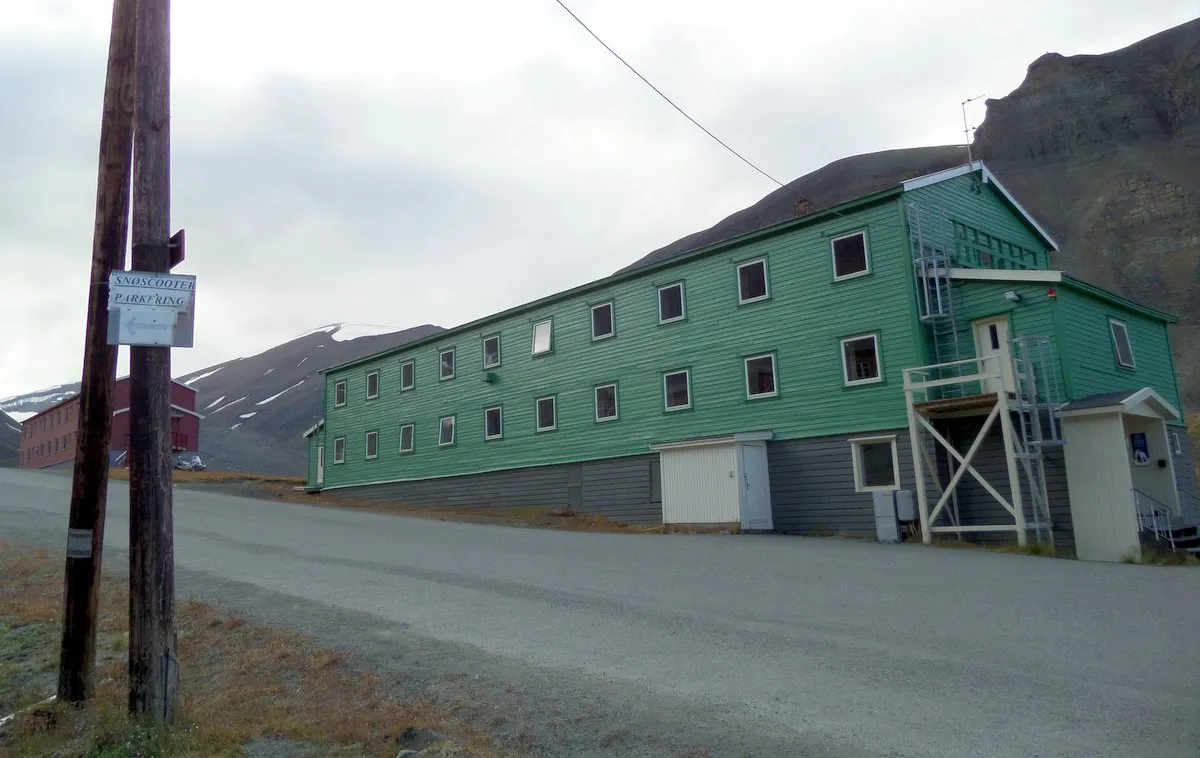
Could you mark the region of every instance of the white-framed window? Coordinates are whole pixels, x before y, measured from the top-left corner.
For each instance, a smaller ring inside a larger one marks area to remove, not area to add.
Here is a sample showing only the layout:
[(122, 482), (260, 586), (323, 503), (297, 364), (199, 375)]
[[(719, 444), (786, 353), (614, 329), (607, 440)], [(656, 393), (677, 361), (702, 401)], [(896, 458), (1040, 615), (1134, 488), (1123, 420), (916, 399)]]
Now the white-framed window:
[(415, 433), (415, 426), (411, 424), (402, 424), (400, 427), (400, 439), (399, 452), (404, 453), (410, 453), (414, 451)]
[(745, 358), (744, 363), (747, 398), (756, 398), (775, 397), (778, 393), (776, 377), (775, 354), (764, 354)]
[(412, 390), (415, 385), (415, 363), (412, 359), (402, 363), (400, 367), (400, 391)]
[(831, 243), (831, 251), (835, 281), (842, 280), (865, 275), (870, 273), (870, 265), (867, 234), (864, 230), (832, 238)]
[(681, 282), (663, 286), (658, 289), (659, 319), (660, 324), (670, 323), (684, 319), (686, 314), (684, 284)]
[(1128, 331), (1127, 325), (1123, 322), (1113, 319), (1109, 320), (1117, 365), (1125, 368), (1134, 369), (1136, 366)]
[(503, 428), (502, 407), (498, 406), (485, 409), (485, 440), (493, 440), (502, 438)]
[(557, 428), (556, 407), (556, 396), (548, 396), (536, 400), (535, 408), (536, 424), (536, 431), (541, 432), (550, 431)]
[(366, 431), (365, 438), (365, 459), (374, 459), (378, 457), (378, 430)]
[(379, 394), (379, 386), (380, 378), (379, 371), (371, 371), (366, 376), (366, 399), (370, 400), (378, 398)]
[(438, 446), (449, 446), (455, 444), (456, 422), (456, 417), (453, 415), (442, 417), (439, 424), (439, 433)]
[(878, 334), (865, 334), (842, 339), (840, 344), (845, 385), (850, 386), (882, 382), (881, 365)]
[(615, 330), (613, 302), (608, 302), (592, 306), (591, 313), (592, 341), (599, 340), (614, 336)]
[(664, 402), (665, 411), (683, 410), (691, 407), (690, 388), (690, 370), (680, 370), (678, 371), (663, 373)]
[(334, 403), (335, 407), (344, 407), (347, 403), (347, 386), (345, 380), (340, 380), (335, 383), (334, 396)]
[(595, 420), (599, 422), (615, 420), (619, 418), (618, 395), (617, 386), (614, 382), (594, 387), (595, 407)]
[(1182, 449), (1181, 438), (1179, 432), (1173, 431), (1171, 433), (1173, 451), (1175, 456), (1182, 456)]
[(455, 348), (450, 348), (441, 351), (439, 355), (439, 380), (448, 380), (454, 378), (455, 374)]
[(501, 340), (499, 334), (486, 337), (483, 343), (483, 365), (484, 369), (489, 369), (501, 366)]
[(738, 280), (739, 304), (745, 304), (767, 299), (769, 295), (769, 289), (767, 263), (765, 257), (740, 264), (737, 268)]
[(854, 475), (855, 491), (860, 492), (888, 491), (898, 489), (900, 478), (896, 435), (887, 436), (865, 437), (850, 440)]
[(333, 442), (333, 460), (334, 464), (342, 464), (345, 460), (345, 437), (336, 437)]
[(552, 348), (552, 319), (546, 319), (533, 324), (532, 341), (531, 349), (532, 355), (540, 355), (550, 352)]

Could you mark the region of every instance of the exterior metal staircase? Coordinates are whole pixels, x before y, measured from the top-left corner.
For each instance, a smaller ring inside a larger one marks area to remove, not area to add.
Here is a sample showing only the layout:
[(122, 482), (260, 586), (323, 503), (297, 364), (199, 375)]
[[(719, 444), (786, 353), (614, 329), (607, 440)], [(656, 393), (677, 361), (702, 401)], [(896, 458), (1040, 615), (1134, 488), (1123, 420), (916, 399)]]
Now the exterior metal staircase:
[[(1045, 469), (1045, 449), (1063, 445), (1058, 412), (1062, 405), (1053, 342), (1049, 337), (1022, 336), (1012, 340), (1009, 348), (1015, 387), (1010, 407), (1017, 417), (1020, 449), (1016, 453), (1028, 492), (1025, 523), (1039, 543), (1053, 544), (1053, 527)], [(973, 343), (964, 346), (964, 332), (970, 328), (960, 322), (955, 309), (954, 284), (951, 275), (957, 249), (953, 225), (942, 208), (934, 204), (914, 200), (906, 205), (906, 214), (915, 275), (920, 321), (928, 326), (936, 365), (960, 364), (952, 368), (942, 368), (935, 380), (970, 375), (976, 371), (964, 358), (974, 354)], [(958, 382), (936, 388), (937, 398), (942, 399), (979, 394), (984, 390), (978, 383)], [(947, 511), (954, 526), (959, 523), (956, 492)], [(955, 467), (950, 463), (951, 476)]]

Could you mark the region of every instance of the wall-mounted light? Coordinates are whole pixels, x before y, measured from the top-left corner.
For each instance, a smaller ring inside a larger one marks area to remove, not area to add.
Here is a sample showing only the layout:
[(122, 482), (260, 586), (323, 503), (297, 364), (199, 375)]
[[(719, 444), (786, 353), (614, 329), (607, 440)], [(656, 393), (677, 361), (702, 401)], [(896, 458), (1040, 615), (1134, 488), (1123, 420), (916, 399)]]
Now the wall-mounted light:
[(1006, 300), (1013, 302), (1017, 302), (1021, 300), (1020, 294), (1014, 290), (1008, 290), (1003, 293)]

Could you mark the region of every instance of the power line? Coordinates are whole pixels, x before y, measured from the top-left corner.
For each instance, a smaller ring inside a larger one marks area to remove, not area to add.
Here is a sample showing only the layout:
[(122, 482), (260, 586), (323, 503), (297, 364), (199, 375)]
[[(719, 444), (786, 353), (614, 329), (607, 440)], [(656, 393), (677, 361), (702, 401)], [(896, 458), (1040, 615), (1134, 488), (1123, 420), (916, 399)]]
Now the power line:
[(772, 182), (821, 210), (832, 210), (802, 195), (761, 168), (737, 151), (690, 115), (652, 83), (610, 46), (561, 0), (554, 1), (565, 11), (604, 48), (680, 114), (720, 145), (747, 165)]

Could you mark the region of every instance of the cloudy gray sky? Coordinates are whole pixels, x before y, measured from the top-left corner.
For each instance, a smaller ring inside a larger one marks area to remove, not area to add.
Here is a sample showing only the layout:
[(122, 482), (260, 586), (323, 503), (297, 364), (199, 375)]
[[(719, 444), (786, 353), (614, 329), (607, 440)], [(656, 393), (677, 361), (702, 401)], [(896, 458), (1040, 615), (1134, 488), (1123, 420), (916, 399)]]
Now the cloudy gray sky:
[[(593, 41), (551, 0), (416, 2), (412, 0), (177, 0), (173, 5), (173, 227), (188, 229), (188, 260), (179, 271), (198, 275), (196, 348), (174, 350), (175, 375), (264, 349), (325, 323), (351, 321), (401, 328), (427, 322), (450, 326), (608, 274), (646, 253), (751, 203), (775, 188), (676, 114)], [(593, 29), (704, 124), (776, 177), (787, 181), (846, 155), (900, 147), (962, 142), (960, 101), (978, 94), (1000, 98), (1020, 84), (1029, 61), (1046, 52), (1100, 54), (1196, 17), (1197, 0), (1007, 0), (1002, 14), (936, 0), (849, 0), (806, 11), (813, 4), (763, 0), (567, 0)], [(0, 12), (0, 397), (79, 379), (94, 205), (98, 130), (111, 4), (94, 0), (28, 0)], [(973, 124), (985, 115), (979, 105), (970, 111)]]

